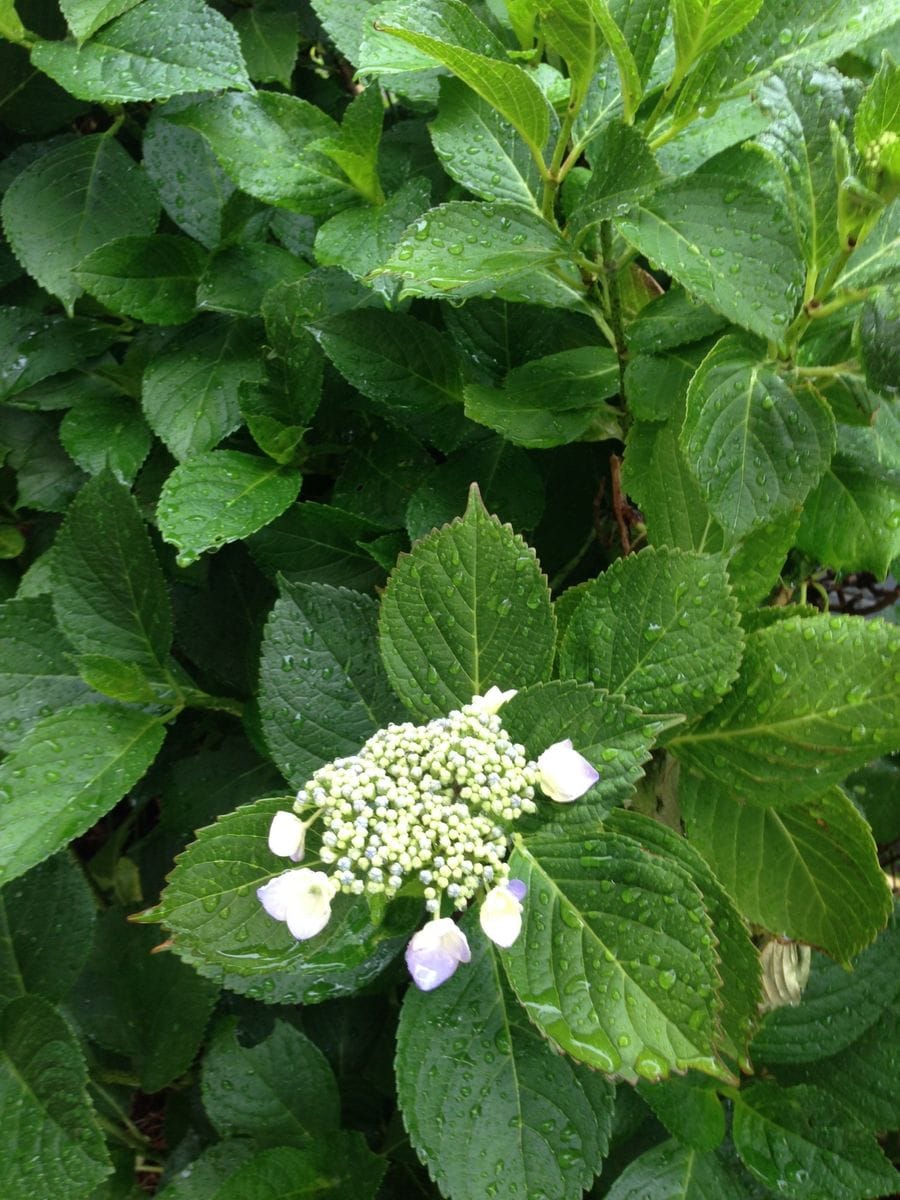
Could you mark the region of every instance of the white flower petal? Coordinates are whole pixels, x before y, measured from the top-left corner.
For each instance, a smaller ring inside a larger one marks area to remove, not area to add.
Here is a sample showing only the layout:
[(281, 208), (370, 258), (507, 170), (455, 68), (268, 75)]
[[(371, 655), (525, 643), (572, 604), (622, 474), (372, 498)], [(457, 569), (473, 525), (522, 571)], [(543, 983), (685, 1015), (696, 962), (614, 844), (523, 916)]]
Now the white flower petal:
[(521, 932), (522, 922), (522, 906), (514, 891), (505, 883), (492, 888), (486, 895), (479, 911), (480, 924), (487, 937), (500, 947), (508, 948), (515, 942)]
[(295, 862), (303, 858), (305, 838), (305, 824), (293, 813), (286, 811), (277, 811), (273, 817), (268, 834), (268, 845), (271, 852), (279, 856), (292, 858)]
[(336, 884), (323, 872), (300, 868), (282, 874), (257, 890), (257, 895), (267, 913), (276, 919), (286, 921), (291, 934), (299, 940), (307, 940), (322, 931), (331, 916), (331, 902), (336, 890)]
[(571, 738), (550, 745), (537, 760), (540, 787), (551, 800), (563, 803), (572, 802), (589, 790), (599, 777), (599, 772), (579, 753), (573, 749)]
[(257, 896), (266, 912), (276, 920), (282, 921), (286, 919), (288, 906), (293, 896), (294, 890), (294, 885), (291, 878), (295, 872), (290, 871), (277, 876), (261, 887), (257, 889)]
[(495, 685), (490, 688), (483, 696), (474, 696), (471, 703), (477, 710), (490, 714), (496, 714), (502, 706), (505, 703), (517, 694), (517, 689), (511, 689), (503, 691)]
[(449, 917), (429, 922), (411, 938), (406, 950), (406, 962), (414, 983), (420, 990), (431, 991), (452, 976), (460, 962), (470, 962), (471, 954), (465, 935)]

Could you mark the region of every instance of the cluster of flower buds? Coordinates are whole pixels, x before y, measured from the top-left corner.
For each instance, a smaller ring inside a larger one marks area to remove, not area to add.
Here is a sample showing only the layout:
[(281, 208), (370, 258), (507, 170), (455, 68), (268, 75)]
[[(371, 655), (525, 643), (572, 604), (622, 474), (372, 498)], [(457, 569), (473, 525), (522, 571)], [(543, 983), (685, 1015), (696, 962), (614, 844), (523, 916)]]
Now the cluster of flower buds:
[(294, 813), (277, 812), (270, 827), (269, 846), (273, 853), (299, 863), (304, 855), (306, 831), (317, 820), (322, 825), (320, 859), (332, 872), (299, 868), (282, 873), (257, 891), (268, 915), (285, 922), (293, 936), (303, 941), (320, 933), (330, 919), (331, 901), (337, 893), (394, 895), (406, 881), (418, 881), (433, 919), (409, 941), (406, 958), (413, 980), (424, 991), (442, 984), (470, 954), (465, 936), (450, 917), (440, 917), (443, 899), (460, 911), (480, 892), (484, 893), (479, 920), (487, 936), (503, 948), (512, 945), (520, 933), (525, 886), (510, 878), (506, 861), (511, 825), (524, 814), (535, 812), (535, 788), (559, 803), (579, 798), (597, 781), (598, 773), (568, 740), (552, 745), (534, 762), (504, 731), (497, 711), (516, 692), (493, 688), (461, 709), (419, 727), (409, 723), (388, 726), (369, 739), (357, 754), (322, 766), (298, 794)]

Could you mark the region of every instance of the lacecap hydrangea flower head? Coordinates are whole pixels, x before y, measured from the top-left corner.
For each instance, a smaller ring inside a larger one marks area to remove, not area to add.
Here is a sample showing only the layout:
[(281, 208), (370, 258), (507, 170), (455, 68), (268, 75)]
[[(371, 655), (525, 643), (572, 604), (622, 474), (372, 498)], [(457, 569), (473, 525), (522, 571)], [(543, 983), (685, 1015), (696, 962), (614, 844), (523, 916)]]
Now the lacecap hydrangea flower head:
[(317, 822), (321, 830), (319, 858), (328, 871), (297, 867), (275, 877), (256, 892), (268, 915), (285, 922), (293, 936), (302, 941), (322, 932), (330, 918), (332, 900), (338, 893), (394, 895), (410, 879), (421, 884), (431, 920), (410, 939), (405, 956), (414, 983), (425, 992), (438, 986), (471, 958), (466, 936), (444, 909), (464, 910), (473, 899), (480, 897), (480, 924), (486, 935), (502, 948), (511, 946), (520, 933), (525, 884), (510, 877), (506, 860), (512, 826), (522, 816), (536, 811), (536, 789), (560, 804), (576, 800), (596, 782), (598, 773), (567, 739), (550, 746), (533, 762), (504, 730), (498, 711), (515, 693), (494, 687), (461, 708), (421, 726), (394, 723), (371, 737), (356, 755), (332, 761), (319, 769), (298, 793), (293, 812), (276, 812), (269, 830), (269, 849), (279, 856), (302, 862), (307, 828)]

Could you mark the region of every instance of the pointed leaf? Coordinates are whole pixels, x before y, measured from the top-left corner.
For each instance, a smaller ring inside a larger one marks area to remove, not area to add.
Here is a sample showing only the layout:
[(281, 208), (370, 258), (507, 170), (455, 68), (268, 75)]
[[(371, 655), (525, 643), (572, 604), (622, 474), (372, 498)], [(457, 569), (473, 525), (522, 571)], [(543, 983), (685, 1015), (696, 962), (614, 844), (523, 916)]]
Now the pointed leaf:
[(161, 234), (150, 237), (127, 237), (104, 243), (80, 262), (75, 272), (75, 278), (82, 287), (114, 313), (159, 325), (181, 324), (190, 320), (197, 308), (196, 294), (198, 280), (207, 258), (202, 248), (189, 239), (174, 235)]
[(607, 1194), (607, 1200), (751, 1200), (752, 1191), (734, 1164), (715, 1154), (699, 1152), (673, 1140), (664, 1142), (644, 1152), (634, 1159), (616, 1179)]

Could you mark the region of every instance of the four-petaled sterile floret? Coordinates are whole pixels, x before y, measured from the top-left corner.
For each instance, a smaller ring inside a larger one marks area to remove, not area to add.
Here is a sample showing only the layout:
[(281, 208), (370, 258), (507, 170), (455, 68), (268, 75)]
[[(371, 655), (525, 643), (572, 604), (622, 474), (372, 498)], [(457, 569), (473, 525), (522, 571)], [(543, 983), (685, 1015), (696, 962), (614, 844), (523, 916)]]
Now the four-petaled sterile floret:
[(301, 940), (315, 936), (328, 922), (332, 897), (338, 893), (395, 895), (409, 879), (419, 884), (432, 920), (410, 941), (406, 958), (415, 984), (426, 991), (445, 981), (470, 954), (465, 937), (449, 917), (440, 917), (444, 897), (460, 912), (479, 892), (485, 892), (479, 919), (485, 934), (501, 947), (510, 947), (521, 931), (525, 884), (510, 878), (506, 860), (513, 823), (535, 810), (536, 787), (554, 800), (567, 803), (584, 794), (598, 778), (597, 770), (566, 741), (551, 745), (535, 762), (506, 732), (497, 711), (517, 693), (493, 687), (462, 708), (422, 725), (393, 724), (371, 736), (356, 755), (334, 760), (316, 771), (297, 797), (295, 812), (311, 814), (305, 819), (284, 811), (275, 813), (268, 836), (271, 852), (298, 861), (303, 858), (307, 828), (317, 821), (321, 826), (319, 858), (332, 874), (301, 868), (275, 877), (256, 892), (269, 915), (287, 922), (292, 935)]

